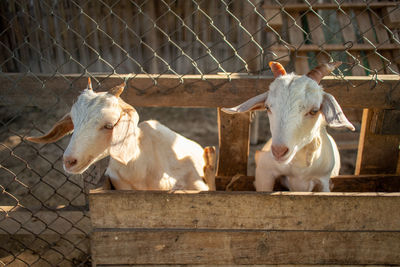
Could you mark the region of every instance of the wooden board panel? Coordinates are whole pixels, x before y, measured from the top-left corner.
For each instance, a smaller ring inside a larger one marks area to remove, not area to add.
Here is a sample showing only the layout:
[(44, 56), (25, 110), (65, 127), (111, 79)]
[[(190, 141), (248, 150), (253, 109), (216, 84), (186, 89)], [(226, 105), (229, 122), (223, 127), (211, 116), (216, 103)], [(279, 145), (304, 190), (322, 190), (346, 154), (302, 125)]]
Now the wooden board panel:
[(364, 109), (363, 114), (357, 158), (355, 172), (356, 175), (363, 174), (387, 173), (388, 174), (396, 172), (399, 155), (399, 136), (391, 135), (380, 135), (374, 133), (374, 127), (370, 127), (375, 117), (380, 116), (381, 110)]
[[(347, 14), (343, 14), (342, 12), (338, 11), (337, 14), (337, 20), (340, 25), (342, 36), (343, 34), (343, 39), (346, 44), (346, 42), (350, 42), (354, 45), (352, 46), (357, 45), (357, 39), (354, 27), (352, 23), (351, 17)], [(356, 64), (352, 69), (352, 74), (357, 76), (358, 75), (365, 75), (365, 70)], [(354, 52), (349, 51), (350, 54), (358, 60), (360, 61), (363, 59), (361, 59), (359, 51), (352, 51)], [(356, 60), (349, 57), (351, 62)], [(359, 63), (362, 65), (362, 62)]]
[[(325, 43), (325, 39), (324, 35), (322, 22), (319, 17), (315, 14), (311, 12), (310, 12), (306, 14), (307, 22), (308, 20), (309, 30), (311, 35), (312, 43), (320, 47), (322, 47)], [(316, 54), (316, 58), (319, 65), (320, 64), (325, 63), (330, 61), (330, 55), (326, 53), (321, 52)]]
[(384, 21), (387, 26), (392, 29), (392, 28), (396, 28), (400, 27), (400, 9), (397, 2), (397, 6), (389, 7), (384, 8)]
[[(342, 175), (337, 177), (333, 177), (331, 180), (333, 184), (332, 192), (400, 192), (400, 176), (396, 175), (357, 175), (359, 176), (351, 175)], [(253, 183), (255, 177), (245, 176), (240, 176), (235, 182), (231, 183), (232, 177), (216, 177), (216, 184), (217, 190), (224, 191), (254, 191), (255, 189)], [(273, 191), (286, 191), (288, 190), (281, 185), (277, 183)]]
[[(371, 9), (377, 9), (386, 7), (390, 7), (394, 8), (397, 6), (397, 2), (384, 1), (380, 2), (372, 1), (367, 3), (361, 2), (360, 3), (354, 2), (346, 2), (342, 1), (340, 4), (336, 3), (319, 3), (313, 2), (311, 7), (315, 10), (326, 9), (336, 9), (340, 8), (345, 10), (350, 9), (358, 9), (365, 10), (367, 7)], [(306, 11), (310, 10), (310, 3), (291, 3), (288, 0), (283, 6), (285, 11)], [(266, 4), (262, 7), (267, 8), (273, 8), (277, 5)]]
[(120, 191), (107, 191), (90, 193), (90, 206), (92, 225), (96, 228), (170, 228), (231, 229), (294, 230), (400, 230), (400, 214), (398, 210), (400, 203), (400, 193), (296, 193), (284, 192), (266, 193), (244, 192), (190, 192)]
[(228, 230), (220, 231), (188, 230), (135, 230), (131, 229), (127, 231), (106, 231), (96, 230), (92, 236), (92, 256), (96, 264), (400, 264), (400, 232), (341, 232), (319, 231), (312, 232), (292, 231), (232, 231)]
[[(229, 107), (237, 105), (254, 96), (264, 92), (273, 80), (271, 76), (252, 76), (236, 74), (231, 74), (230, 81), (226, 75), (191, 75), (183, 76), (181, 81), (179, 77), (172, 75), (136, 75), (128, 83), (128, 87), (121, 96), (125, 101), (135, 106), (172, 106), (217, 107), (224, 106)], [(65, 75), (55, 76), (47, 75), (1, 74), (0, 79), (1, 105), (47, 105), (62, 101), (71, 104), (86, 86), (87, 78), (80, 75)], [(400, 102), (400, 90), (392, 90), (400, 84), (400, 77), (397, 75), (377, 76), (380, 81), (375, 87), (375, 82), (370, 77), (362, 76), (348, 76), (345, 81), (329, 76), (325, 77), (321, 82), (326, 91), (334, 95), (342, 107), (397, 108)], [(100, 85), (92, 79), (95, 90), (104, 91), (122, 82), (128, 75), (100, 75), (94, 75), (101, 83)]]
[[(371, 19), (374, 26), (375, 31), (377, 40), (378, 42), (378, 47), (383, 44), (387, 44), (390, 43), (390, 38), (385, 26), (381, 23), (382, 12), (371, 13)], [(391, 52), (392, 51), (381, 51), (379, 52), (382, 56), (382, 62), (384, 63), (385, 67), (385, 73), (390, 74), (398, 73), (400, 71), (399, 70), (396, 64), (393, 60), (393, 56)], [(398, 12), (400, 16), (400, 7)], [(400, 47), (398, 45), (397, 51), (398, 51)]]
[(288, 19), (288, 29), (289, 33), (290, 43), (296, 51), (295, 57), (294, 58), (295, 62), (294, 64), (296, 74), (302, 75), (308, 73), (309, 69), (308, 58), (306, 52), (299, 52), (296, 50), (304, 45), (304, 33), (302, 30), (301, 16), (298, 12), (294, 12), (289, 14)]
[(250, 113), (236, 114), (228, 114), (218, 109), (219, 144), (219, 153), (217, 169), (217, 174), (223, 176), (232, 176), (238, 174), (247, 175), (247, 165), (249, 153), (249, 141)]

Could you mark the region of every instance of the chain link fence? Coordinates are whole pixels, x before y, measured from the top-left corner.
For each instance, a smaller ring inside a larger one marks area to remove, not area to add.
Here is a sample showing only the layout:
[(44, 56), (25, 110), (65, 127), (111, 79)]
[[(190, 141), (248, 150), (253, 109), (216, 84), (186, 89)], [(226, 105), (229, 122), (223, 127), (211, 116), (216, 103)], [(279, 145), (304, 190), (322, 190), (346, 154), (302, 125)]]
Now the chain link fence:
[[(371, 79), (379, 80), (377, 74), (399, 74), (400, 52), (399, 24), (400, 4), (396, 1), (302, 1), (218, 0), (208, 1), (194, 0), (92, 1), (42, 0), (38, 1), (12, 0), (0, 2), (0, 91), (0, 266), (84, 266), (90, 264), (89, 234), (91, 230), (87, 194), (98, 183), (106, 164), (104, 160), (94, 165), (83, 175), (68, 176), (62, 169), (62, 154), (68, 143), (68, 137), (53, 144), (39, 145), (26, 142), (23, 137), (41, 134), (52, 127), (54, 122), (70, 109), (70, 89), (78, 86), (65, 75), (76, 74), (76, 79), (83, 76), (93, 76), (101, 86), (111, 75), (130, 74), (133, 80), (136, 74), (147, 74), (154, 83), (158, 77), (150, 74), (171, 74), (180, 77), (186, 74), (227, 74), (240, 72), (255, 75), (269, 74), (267, 66), (268, 60), (279, 60), (288, 70), (303, 74), (320, 62), (339, 60), (345, 62), (336, 73), (344, 79), (349, 75), (371, 75)], [(65, 91), (54, 90), (51, 80), (56, 77), (65, 83)], [(98, 72), (104, 76), (99, 80)]]

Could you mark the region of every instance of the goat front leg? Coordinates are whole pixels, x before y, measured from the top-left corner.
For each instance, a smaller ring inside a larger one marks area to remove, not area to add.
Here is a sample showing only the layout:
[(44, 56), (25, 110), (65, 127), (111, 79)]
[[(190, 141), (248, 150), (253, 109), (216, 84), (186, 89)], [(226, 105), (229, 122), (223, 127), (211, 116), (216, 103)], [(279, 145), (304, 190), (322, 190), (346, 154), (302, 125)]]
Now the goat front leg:
[(262, 151), (256, 151), (256, 165), (257, 163), (256, 169), (255, 180), (254, 185), (257, 191), (272, 192), (277, 178), (279, 175), (275, 170), (275, 166), (274, 166), (272, 157), (270, 152)]

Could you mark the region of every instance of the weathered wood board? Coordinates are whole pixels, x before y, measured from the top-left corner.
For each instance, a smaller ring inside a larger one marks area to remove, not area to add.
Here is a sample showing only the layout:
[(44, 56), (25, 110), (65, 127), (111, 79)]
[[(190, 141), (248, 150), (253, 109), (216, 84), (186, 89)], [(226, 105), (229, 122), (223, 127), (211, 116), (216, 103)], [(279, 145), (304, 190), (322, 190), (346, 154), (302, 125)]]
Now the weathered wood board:
[(308, 231), (241, 231), (223, 230), (213, 231), (190, 229), (192, 230), (134, 229), (132, 230), (96, 230), (92, 236), (92, 256), (96, 259), (96, 263), (105, 264), (400, 264), (400, 232), (381, 231), (369, 232), (364, 231), (350, 232)]
[(281, 230), (334, 231), (400, 231), (400, 214), (397, 210), (400, 206), (400, 193), (297, 193), (285, 192), (267, 193), (245, 192), (195, 192), (125, 191), (104, 191), (90, 194), (90, 207), (92, 224), (94, 228), (172, 228), (176, 229), (187, 228), (212, 229)]
[[(125, 101), (134, 106), (156, 106), (229, 107), (237, 105), (254, 96), (264, 92), (268, 89), (268, 85), (273, 81), (273, 77), (267, 76), (255, 76), (232, 74), (228, 77), (224, 75), (187, 75), (180, 77), (172, 75), (135, 75), (131, 77), (127, 75), (102, 75), (98, 74), (92, 80), (93, 86), (96, 91), (105, 91), (118, 84), (122, 83), (124, 79), (130, 77), (127, 87), (121, 96)], [(71, 104), (87, 85), (87, 78), (80, 75), (67, 75), (57, 76), (43, 75), (7, 74), (0, 76), (0, 93), (3, 97), (1, 104), (46, 105), (61, 101)], [(377, 75), (377, 85), (371, 76), (348, 76), (344, 81), (331, 76), (325, 77), (321, 83), (325, 90), (334, 95), (342, 107), (367, 108), (399, 108), (400, 96), (399, 90), (394, 90), (400, 83), (400, 77), (395, 75)]]
[(247, 175), (247, 170), (249, 151), (250, 117), (250, 113), (235, 114), (231, 115), (224, 112), (219, 107), (218, 111), (219, 145), (219, 154), (217, 171), (217, 175), (226, 176), (232, 176), (238, 174)]

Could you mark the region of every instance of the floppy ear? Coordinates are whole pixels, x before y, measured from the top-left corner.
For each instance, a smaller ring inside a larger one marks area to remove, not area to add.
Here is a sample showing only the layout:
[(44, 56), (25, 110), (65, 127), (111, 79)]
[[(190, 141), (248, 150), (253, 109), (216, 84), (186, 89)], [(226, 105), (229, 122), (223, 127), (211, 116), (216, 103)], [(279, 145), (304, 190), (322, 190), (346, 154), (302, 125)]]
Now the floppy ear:
[(354, 126), (350, 123), (344, 114), (340, 106), (336, 100), (331, 94), (325, 93), (324, 93), (323, 97), (323, 101), (321, 106), (321, 110), (325, 117), (325, 119), (329, 126), (334, 128), (341, 127), (345, 127), (353, 131), (355, 130)]
[(122, 116), (117, 124), (113, 129), (111, 144), (110, 152), (110, 156), (121, 163), (126, 165), (133, 158), (135, 153), (136, 139), (136, 129), (139, 118), (136, 112), (132, 110), (127, 110)]
[(268, 96), (268, 91), (264, 93), (256, 96), (239, 105), (235, 107), (229, 108), (222, 108), (221, 110), (229, 114), (240, 113), (252, 111), (261, 110), (265, 110), (265, 102)]
[(71, 118), (69, 113), (62, 118), (62, 119), (58, 121), (48, 133), (42, 136), (34, 137), (26, 137), (26, 140), (36, 143), (52, 143), (57, 141), (66, 135), (72, 132), (74, 128), (74, 126)]

